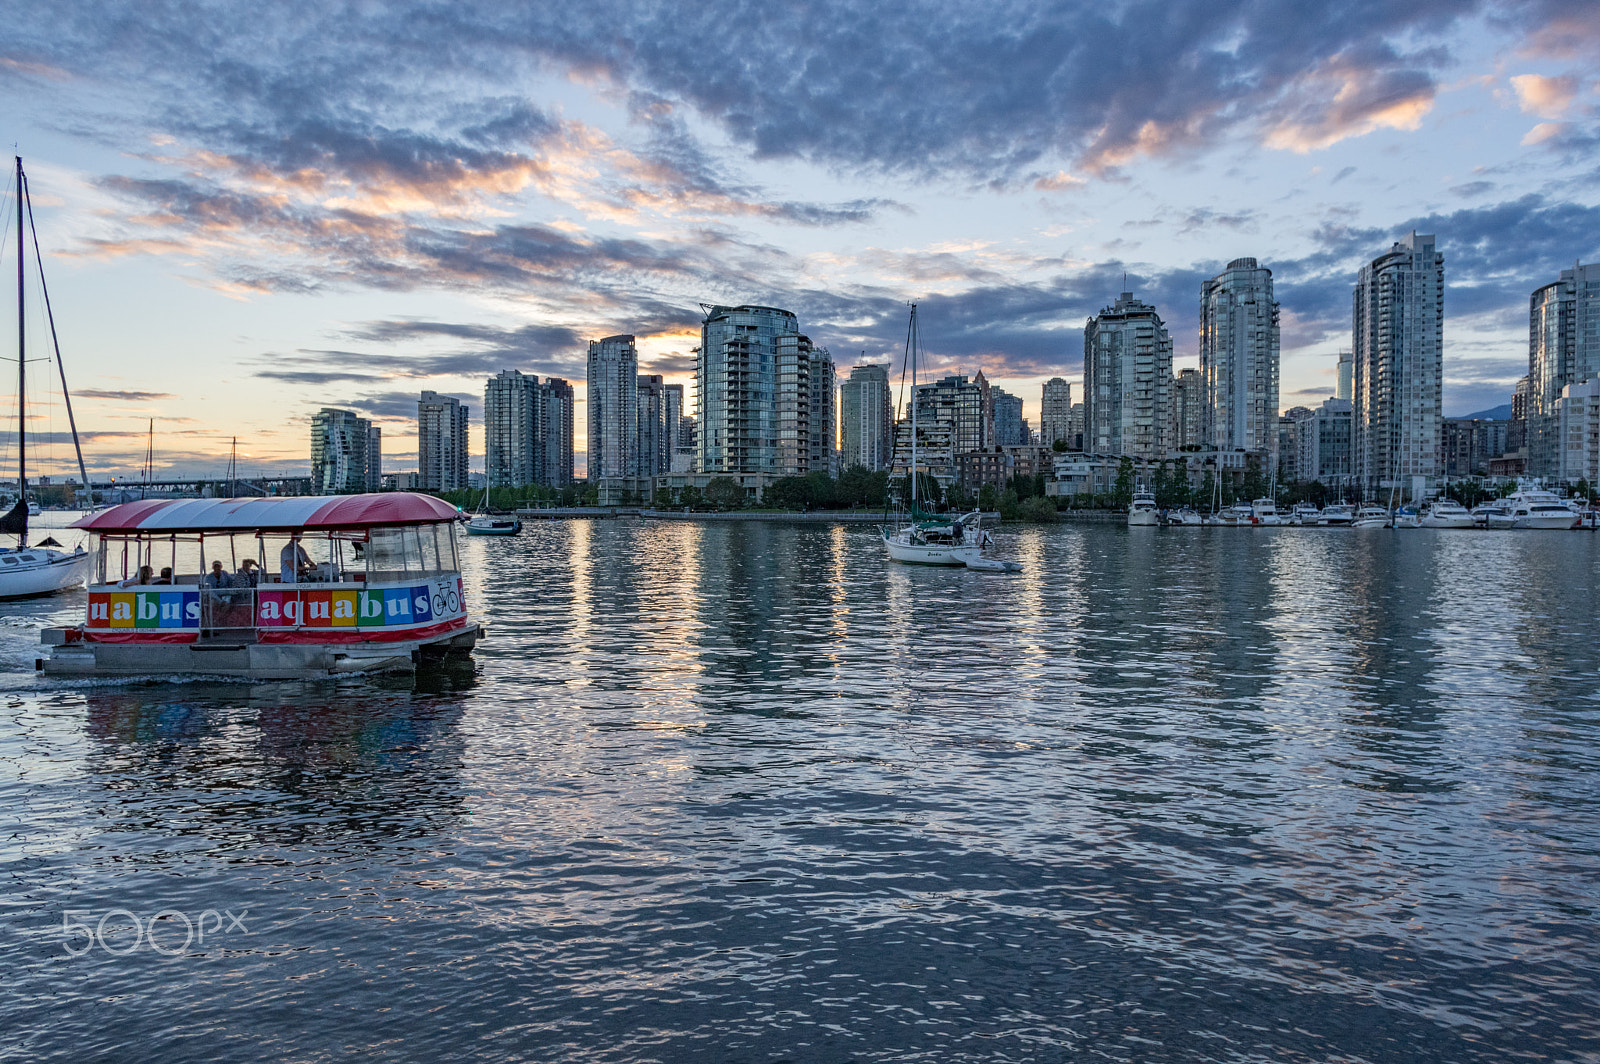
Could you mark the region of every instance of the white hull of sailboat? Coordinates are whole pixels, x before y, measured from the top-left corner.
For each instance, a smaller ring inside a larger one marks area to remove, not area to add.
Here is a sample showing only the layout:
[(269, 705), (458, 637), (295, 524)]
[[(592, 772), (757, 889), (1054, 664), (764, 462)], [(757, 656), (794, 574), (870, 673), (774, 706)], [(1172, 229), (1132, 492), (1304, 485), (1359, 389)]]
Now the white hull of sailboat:
[(913, 544), (897, 541), (893, 535), (886, 535), (883, 540), (891, 560), (907, 563), (940, 566), (963, 566), (981, 557), (982, 547), (975, 545)]
[(481, 516), (469, 519), (466, 523), (466, 530), (469, 536), (510, 536), (519, 534), (522, 529), (521, 520), (514, 518), (501, 518)]
[[(1, 557), (5, 560), (15, 559), (15, 564), (0, 564), (0, 599), (12, 599), (48, 595), (86, 585), (93, 558), (89, 553), (66, 553), (40, 548), (10, 551)], [(24, 558), (38, 559), (24, 562)]]

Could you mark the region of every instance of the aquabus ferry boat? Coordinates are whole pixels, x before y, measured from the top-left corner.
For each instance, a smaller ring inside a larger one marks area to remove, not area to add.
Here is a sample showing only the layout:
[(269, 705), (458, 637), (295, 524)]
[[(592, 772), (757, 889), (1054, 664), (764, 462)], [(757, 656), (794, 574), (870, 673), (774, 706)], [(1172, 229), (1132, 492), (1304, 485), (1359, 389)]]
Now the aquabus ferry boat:
[(273, 679), (315, 678), (350, 672), (413, 668), (419, 662), (470, 653), (483, 630), (466, 612), (457, 548), (458, 512), (440, 500), (411, 492), (344, 496), (207, 500), (152, 500), (126, 503), (86, 517), (72, 526), (92, 532), (94, 560), (83, 624), (42, 632), (50, 655), (39, 663), (46, 673), (72, 675), (202, 674)]

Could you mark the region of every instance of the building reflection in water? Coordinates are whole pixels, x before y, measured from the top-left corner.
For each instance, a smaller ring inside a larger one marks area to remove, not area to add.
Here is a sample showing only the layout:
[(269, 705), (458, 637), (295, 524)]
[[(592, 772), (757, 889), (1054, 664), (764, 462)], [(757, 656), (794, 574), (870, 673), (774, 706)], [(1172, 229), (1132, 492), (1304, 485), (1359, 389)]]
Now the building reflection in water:
[(460, 663), (402, 679), (289, 684), (148, 686), (90, 690), (83, 694), (85, 735), (99, 747), (85, 765), (107, 797), (101, 831), (158, 828), (161, 833), (222, 846), (276, 844), (382, 845), (445, 831), (465, 809), (461, 776), (465, 742), (459, 731), (465, 703), (476, 682), (470, 663)]

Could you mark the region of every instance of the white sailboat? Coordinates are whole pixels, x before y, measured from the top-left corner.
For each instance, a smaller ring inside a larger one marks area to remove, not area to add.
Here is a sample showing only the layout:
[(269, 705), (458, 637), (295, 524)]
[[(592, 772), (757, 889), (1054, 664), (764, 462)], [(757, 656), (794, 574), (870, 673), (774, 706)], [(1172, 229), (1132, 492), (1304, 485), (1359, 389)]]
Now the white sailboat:
[(907, 520), (894, 529), (885, 528), (882, 534), (888, 557), (897, 562), (942, 566), (983, 566), (982, 548), (987, 535), (981, 528), (981, 514), (976, 510), (962, 517), (932, 514), (921, 509), (921, 480), (918, 457), (917, 408), (916, 394), (918, 349), (920, 342), (917, 326), (916, 305), (912, 303), (906, 345), (906, 359), (911, 378), (911, 444), (908, 471), (911, 488)]
[(488, 507), (489, 489), (486, 485), (479, 508), (480, 513), (466, 518), (465, 523), (467, 534), (473, 536), (509, 536), (518, 535), (522, 529), (522, 522), (514, 515), (499, 515), (490, 513)]
[[(70, 553), (53, 546), (28, 546), (28, 517), (39, 512), (27, 497), (26, 380), (27, 352), (25, 306), (26, 225), (32, 225), (32, 215), (21, 158), (17, 156), (15, 172), (17, 221), (18, 364), (18, 418), (17, 441), (18, 463), (18, 498), (14, 507), (0, 519), (0, 534), (16, 534), (17, 547), (0, 549), (0, 600), (49, 594), (85, 585), (93, 558), (80, 546)], [(78, 462), (86, 490), (89, 483), (79, 447)], [(77, 435), (68, 398), (67, 411), (76, 447)], [(42, 283), (42, 257), (35, 237), (34, 246)], [(54, 340), (53, 315), (48, 315), (49, 305), (46, 293), (45, 304)], [(58, 368), (61, 364), (58, 343), (55, 352)], [(62, 369), (63, 393), (67, 393)]]

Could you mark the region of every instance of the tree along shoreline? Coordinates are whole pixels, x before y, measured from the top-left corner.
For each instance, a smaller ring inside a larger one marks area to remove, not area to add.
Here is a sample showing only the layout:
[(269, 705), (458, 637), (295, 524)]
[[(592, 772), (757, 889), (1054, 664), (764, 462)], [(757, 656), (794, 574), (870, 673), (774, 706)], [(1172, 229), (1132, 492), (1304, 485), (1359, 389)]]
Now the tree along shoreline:
[[(704, 489), (691, 486), (657, 491), (651, 501), (630, 493), (618, 505), (663, 511), (731, 513), (753, 511), (804, 513), (854, 513), (903, 509), (910, 496), (910, 479), (854, 466), (835, 478), (820, 472), (774, 480), (759, 502), (751, 503), (740, 484), (731, 477), (714, 477)], [(1132, 458), (1123, 458), (1111, 491), (1047, 497), (1044, 474), (1011, 477), (1004, 485), (985, 484), (975, 495), (956, 485), (944, 489), (929, 473), (919, 474), (917, 497), (924, 507), (936, 512), (996, 511), (1004, 521), (1056, 522), (1063, 514), (1088, 511), (1126, 512), (1135, 490), (1135, 467)], [(1192, 484), (1184, 467), (1159, 461), (1147, 486), (1163, 511), (1189, 506), (1201, 511), (1270, 496), (1284, 509), (1305, 501), (1321, 508), (1333, 502), (1363, 502), (1356, 489), (1301, 482), (1270, 485), (1253, 456), (1241, 477), (1223, 477), (1220, 486), (1213, 470), (1208, 468), (1198, 484)], [(599, 498), (595, 487), (581, 483), (562, 488), (535, 485), (488, 489), (486, 508), (506, 513), (523, 508), (596, 506)], [(1492, 489), (1466, 481), (1449, 484), (1447, 495), (1468, 507), (1515, 491), (1514, 483)], [(429, 493), (467, 511), (486, 505), (484, 490)], [(1589, 484), (1579, 484), (1579, 495), (1589, 497)]]

